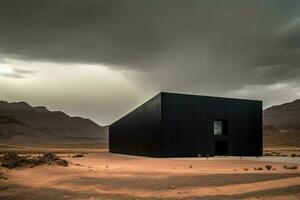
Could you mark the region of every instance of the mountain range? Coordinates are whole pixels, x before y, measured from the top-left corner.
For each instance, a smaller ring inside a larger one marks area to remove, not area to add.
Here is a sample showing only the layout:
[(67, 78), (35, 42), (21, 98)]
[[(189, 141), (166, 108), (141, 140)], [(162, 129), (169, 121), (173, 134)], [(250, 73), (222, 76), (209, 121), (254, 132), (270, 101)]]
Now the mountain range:
[(108, 134), (107, 127), (103, 127), (90, 120), (79, 117), (72, 117), (60, 111), (49, 111), (46, 107), (40, 106), (34, 107), (25, 102), (15, 102), (11, 103), (4, 101), (0, 101), (0, 138), (9, 138), (18, 135), (41, 137), (64, 138), (89, 138), (108, 139)]
[[(91, 138), (100, 139), (107, 142), (108, 138), (108, 127), (100, 126), (91, 120), (78, 117), (72, 117), (60, 111), (51, 111), (46, 108), (47, 107), (39, 106), (34, 107), (25, 102), (14, 102), (10, 103), (5, 101), (0, 101), (0, 139), (11, 138), (17, 136), (28, 136), (37, 138), (41, 137), (54, 139), (57, 138)], [(300, 146), (300, 99), (291, 102), (277, 105), (268, 108), (263, 111), (264, 135), (264, 144), (271, 146), (275, 144), (282, 146), (288, 145), (291, 146)]]
[(276, 129), (284, 131), (285, 130), (290, 130), (295, 131), (300, 130), (300, 99), (299, 99), (292, 102), (286, 103), (280, 105), (276, 105), (268, 108), (264, 110), (263, 115), (264, 126), (272, 127)]
[(300, 147), (300, 99), (291, 102), (273, 106), (268, 108), (264, 110), (263, 114), (264, 130), (264, 147), (272, 147), (270, 148), (277, 147)]

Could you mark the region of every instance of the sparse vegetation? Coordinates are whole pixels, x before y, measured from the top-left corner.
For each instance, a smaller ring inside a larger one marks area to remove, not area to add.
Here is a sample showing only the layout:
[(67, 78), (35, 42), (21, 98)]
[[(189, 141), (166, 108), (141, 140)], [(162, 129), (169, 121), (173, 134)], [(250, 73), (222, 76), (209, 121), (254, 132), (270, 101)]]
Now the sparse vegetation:
[(4, 176), (6, 175), (2, 172), (0, 172), (0, 180), (3, 179), (3, 180), (7, 180), (8, 178)]
[(280, 152), (271, 151), (273, 152), (268, 152), (264, 153), (264, 156), (282, 156)]
[(263, 170), (263, 167), (255, 167), (254, 170)]
[(264, 167), (268, 170), (271, 170), (272, 168), (272, 166), (271, 165), (267, 165)]
[(294, 170), (298, 168), (296, 165), (291, 166), (285, 165), (284, 164), (283, 168), (286, 169)]
[(248, 171), (248, 168), (243, 168), (244, 171)]
[(77, 153), (71, 157), (75, 158), (82, 157), (84, 156), (84, 153)]
[(271, 153), (265, 153), (264, 156), (273, 156), (273, 154)]
[(291, 157), (297, 157), (297, 155), (295, 154), (291, 154)]
[(193, 166), (191, 165), (189, 165), (189, 168), (193, 168)]

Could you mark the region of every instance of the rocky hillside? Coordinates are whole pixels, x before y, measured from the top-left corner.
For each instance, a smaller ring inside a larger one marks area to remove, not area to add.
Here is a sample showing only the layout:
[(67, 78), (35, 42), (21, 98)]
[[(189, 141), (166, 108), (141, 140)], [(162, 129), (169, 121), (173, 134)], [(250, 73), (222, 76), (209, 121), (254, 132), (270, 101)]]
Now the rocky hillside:
[(264, 110), (264, 147), (300, 147), (300, 100), (296, 100), (292, 102), (279, 105), (273, 106)]
[(292, 102), (279, 105), (273, 106), (264, 110), (264, 126), (271, 126), (279, 130), (300, 130), (300, 99), (299, 99)]
[(89, 138), (98, 138), (107, 139), (107, 133), (106, 128), (98, 125), (91, 120), (78, 117), (71, 117), (60, 111), (50, 111), (46, 108), (41, 106), (33, 107), (28, 104), (24, 102), (13, 103), (9, 103), (5, 101), (0, 101), (0, 137), (4, 138), (8, 138), (17, 135), (52, 137), (56, 137), (65, 138), (72, 137), (80, 138), (78, 137)]

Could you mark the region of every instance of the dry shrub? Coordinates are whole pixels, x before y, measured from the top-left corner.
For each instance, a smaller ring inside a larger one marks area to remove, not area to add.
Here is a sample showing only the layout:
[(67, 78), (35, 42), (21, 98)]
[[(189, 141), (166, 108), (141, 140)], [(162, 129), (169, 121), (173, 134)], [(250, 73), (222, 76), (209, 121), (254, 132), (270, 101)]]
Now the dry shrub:
[(294, 165), (292, 166), (284, 165), (283, 168), (286, 169), (294, 170), (298, 168), (298, 167)]
[(273, 156), (273, 154), (271, 153), (265, 153), (264, 156)]
[(268, 170), (271, 170), (272, 168), (272, 166), (271, 165), (267, 165), (264, 167)]
[(74, 157), (72, 158), (84, 157), (84, 153), (77, 153), (71, 157)]
[(255, 167), (254, 170), (263, 170), (263, 167)]

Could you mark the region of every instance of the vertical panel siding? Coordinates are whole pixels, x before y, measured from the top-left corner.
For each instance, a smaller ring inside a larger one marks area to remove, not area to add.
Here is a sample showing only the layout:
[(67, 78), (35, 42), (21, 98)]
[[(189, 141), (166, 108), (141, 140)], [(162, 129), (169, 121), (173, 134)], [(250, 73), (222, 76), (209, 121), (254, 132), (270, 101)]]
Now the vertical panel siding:
[[(110, 152), (138, 155), (157, 156), (164, 157), (195, 156), (200, 155), (204, 156), (209, 155), (215, 155), (215, 141), (228, 141), (228, 155), (245, 156), (257, 156), (262, 155), (262, 102), (258, 101), (213, 97), (167, 93), (161, 93), (111, 125), (109, 141)], [(228, 135), (214, 136), (213, 131), (213, 123), (214, 119), (225, 120), (227, 124)]]
[[(239, 156), (257, 156), (262, 155), (262, 101), (245, 100), (225, 98), (190, 95), (177, 94), (171, 93), (162, 93), (163, 130), (165, 142), (165, 147), (164, 152), (166, 156), (176, 156), (215, 155), (215, 141), (228, 141), (228, 154)], [(220, 136), (213, 136), (213, 123), (214, 119), (218, 119), (226, 121), (228, 134)]]
[(109, 135), (109, 151), (113, 153), (123, 153), (127, 154), (138, 155), (159, 156), (163, 150), (162, 142), (161, 125), (161, 98), (160, 94), (154, 97), (139, 107), (117, 121), (110, 126)]

